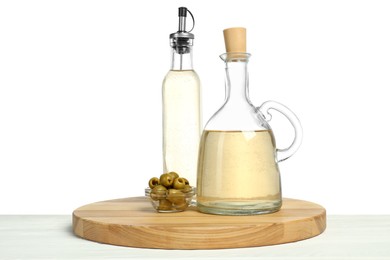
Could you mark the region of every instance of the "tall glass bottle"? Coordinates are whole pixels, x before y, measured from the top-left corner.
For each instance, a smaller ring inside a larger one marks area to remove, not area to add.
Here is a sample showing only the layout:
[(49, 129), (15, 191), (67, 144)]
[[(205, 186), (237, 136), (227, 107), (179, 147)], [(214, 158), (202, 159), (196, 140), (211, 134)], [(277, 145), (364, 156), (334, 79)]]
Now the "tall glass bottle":
[(185, 24), (187, 12), (189, 12), (184, 6), (179, 9), (179, 30), (175, 33), (170, 34), (170, 43), (172, 54), (172, 61), (171, 68), (165, 77), (162, 86), (163, 108), (163, 168), (164, 172), (176, 171), (179, 175), (188, 179), (191, 185), (196, 186), (197, 164), (199, 143), (202, 127), (201, 122), (200, 91), (200, 80), (193, 68), (192, 57), (192, 51), (194, 36), (193, 34), (185, 30)]
[[(197, 207), (201, 212), (225, 215), (245, 215), (270, 213), (279, 210), (282, 204), (281, 185), (278, 163), (290, 157), (298, 148), (301, 142), (302, 134), (300, 123), (296, 116), (287, 108), (281, 104), (273, 101), (267, 101), (259, 107), (254, 106), (249, 98), (247, 66), (250, 56), (246, 51), (246, 28), (231, 28), (224, 30), (227, 53), (220, 56), (226, 66), (226, 96), (224, 105), (213, 115), (204, 128), (200, 145), (197, 190)], [(290, 120), (295, 130), (295, 138), (289, 148), (277, 150), (274, 136), (266, 118), (269, 114), (268, 109), (273, 109), (282, 113)]]

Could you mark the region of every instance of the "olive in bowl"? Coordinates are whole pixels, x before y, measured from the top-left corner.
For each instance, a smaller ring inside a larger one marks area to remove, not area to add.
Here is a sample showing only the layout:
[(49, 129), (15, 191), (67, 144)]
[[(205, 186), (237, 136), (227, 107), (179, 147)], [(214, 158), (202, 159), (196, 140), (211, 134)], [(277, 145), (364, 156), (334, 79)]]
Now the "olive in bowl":
[(150, 187), (145, 189), (145, 196), (149, 198), (152, 205), (154, 209), (158, 212), (178, 212), (186, 210), (190, 204), (195, 194), (195, 188), (193, 187), (187, 186), (186, 189), (173, 189), (161, 188), (162, 184), (152, 189)]

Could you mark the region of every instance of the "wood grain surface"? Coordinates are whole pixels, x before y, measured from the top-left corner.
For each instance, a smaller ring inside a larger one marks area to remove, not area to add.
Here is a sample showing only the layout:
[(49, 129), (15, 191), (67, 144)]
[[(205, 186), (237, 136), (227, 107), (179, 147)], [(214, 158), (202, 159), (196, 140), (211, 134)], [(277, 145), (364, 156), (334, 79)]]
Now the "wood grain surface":
[(214, 249), (252, 247), (279, 244), (297, 241), (313, 237), (323, 232), (326, 227), (326, 212), (324, 208), (317, 204), (311, 202), (293, 199), (284, 199), (281, 210), (271, 214), (246, 216), (223, 216), (199, 213), (194, 207), (183, 212), (175, 213), (158, 213), (154, 210), (146, 197), (132, 197), (130, 198), (118, 199), (93, 203), (80, 207), (73, 212), (73, 230), (76, 235), (89, 240), (109, 244), (134, 247), (147, 248), (176, 249)]

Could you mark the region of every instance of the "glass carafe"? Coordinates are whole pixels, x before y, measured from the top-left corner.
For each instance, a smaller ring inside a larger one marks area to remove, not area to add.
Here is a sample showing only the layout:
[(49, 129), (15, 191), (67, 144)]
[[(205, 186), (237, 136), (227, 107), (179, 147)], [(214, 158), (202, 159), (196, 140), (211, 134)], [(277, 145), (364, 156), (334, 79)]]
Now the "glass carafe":
[[(197, 184), (197, 206), (200, 211), (206, 213), (228, 215), (245, 215), (271, 213), (279, 210), (282, 204), (281, 183), (278, 163), (290, 157), (299, 147), (302, 137), (302, 131), (300, 123), (294, 113), (281, 104), (273, 101), (268, 101), (257, 107), (252, 104), (248, 95), (248, 78), (247, 65), (250, 57), (250, 53), (226, 53), (220, 56), (226, 65), (226, 78), (225, 82), (226, 92), (225, 103), (211, 118), (205, 126), (201, 138), (199, 154)], [(295, 137), (291, 145), (285, 149), (277, 149), (273, 133), (268, 122), (271, 118), (269, 112), (272, 108), (286, 116), (295, 128)]]

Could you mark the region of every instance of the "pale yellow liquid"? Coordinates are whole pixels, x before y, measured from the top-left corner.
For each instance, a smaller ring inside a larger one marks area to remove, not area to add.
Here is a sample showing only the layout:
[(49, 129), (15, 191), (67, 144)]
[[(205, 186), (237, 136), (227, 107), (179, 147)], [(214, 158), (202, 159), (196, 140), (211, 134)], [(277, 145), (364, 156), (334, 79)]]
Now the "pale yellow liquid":
[(201, 118), (200, 95), (200, 81), (198, 76), (194, 70), (186, 70), (180, 71), (170, 70), (166, 76), (163, 83), (163, 152), (163, 172), (175, 171), (181, 176), (189, 180), (191, 186), (196, 186), (197, 167), (199, 144), (201, 133)]
[(272, 132), (265, 130), (263, 131), (204, 131), (201, 139), (199, 157), (197, 191), (197, 206), (200, 211), (208, 213), (230, 215), (240, 215), (270, 213), (279, 210), (281, 206), (281, 197), (280, 176), (278, 166), (275, 157), (275, 142)]

